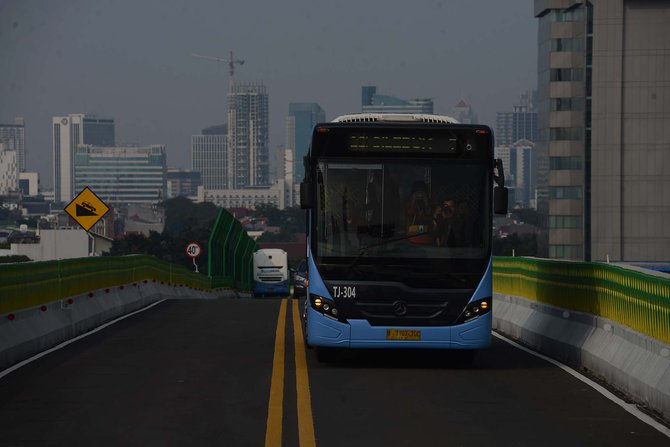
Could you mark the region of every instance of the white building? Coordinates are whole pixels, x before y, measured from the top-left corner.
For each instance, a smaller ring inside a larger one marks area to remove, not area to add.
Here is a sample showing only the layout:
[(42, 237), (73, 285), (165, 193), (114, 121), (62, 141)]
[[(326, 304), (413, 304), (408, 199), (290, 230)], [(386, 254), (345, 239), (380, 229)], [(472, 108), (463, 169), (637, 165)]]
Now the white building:
[(19, 175), (19, 186), (23, 191), (23, 195), (34, 196), (39, 195), (39, 174), (36, 172), (21, 172)]
[(72, 114), (65, 116), (57, 116), (52, 118), (53, 136), (53, 176), (55, 201), (67, 203), (79, 192), (75, 190), (74, 167), (74, 154), (77, 147), (81, 144), (88, 144), (100, 146), (111, 146), (115, 145), (114, 134), (114, 120), (110, 118), (105, 118), (92, 115), (80, 114)]
[(44, 261), (62, 259), (82, 258), (92, 256), (100, 256), (104, 252), (110, 250), (112, 245), (112, 239), (92, 233), (88, 233), (82, 229), (76, 229), (71, 229), (39, 230), (39, 235), (40, 239), (38, 243), (11, 244), (10, 249), (4, 249), (0, 250), (0, 256), (23, 255), (28, 257), (33, 261)]
[(198, 193), (198, 202), (211, 202), (218, 206), (225, 208), (254, 208), (260, 204), (270, 204), (275, 206), (280, 209), (285, 209), (285, 183), (281, 178), (272, 187), (263, 187), (239, 189), (219, 190), (208, 190), (201, 188)]

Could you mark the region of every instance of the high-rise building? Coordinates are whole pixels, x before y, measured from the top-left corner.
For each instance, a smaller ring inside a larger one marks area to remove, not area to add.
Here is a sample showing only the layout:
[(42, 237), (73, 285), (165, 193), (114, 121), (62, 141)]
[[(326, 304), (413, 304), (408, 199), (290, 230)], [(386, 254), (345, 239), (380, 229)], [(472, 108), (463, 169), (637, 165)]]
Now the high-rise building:
[(495, 140), (497, 145), (510, 145), (519, 140), (524, 139), (533, 142), (537, 140), (538, 136), (538, 124), (537, 112), (532, 98), (537, 95), (535, 91), (523, 94), (520, 99), (519, 103), (513, 106), (513, 111), (509, 112), (498, 112), (496, 118)]
[(259, 83), (251, 84), (241, 84), (235, 83), (231, 87), (228, 97), (228, 138), (227, 189), (243, 189), (248, 187), (265, 186), (270, 186), (269, 165), (269, 123), (268, 94), (265, 86)]
[(304, 170), (303, 159), (307, 154), (311, 142), (312, 132), (316, 124), (326, 121), (325, 113), (319, 104), (311, 102), (312, 103), (289, 103), (289, 115), (286, 120), (286, 151), (292, 151), (291, 158), (293, 166), (289, 168), (285, 168), (285, 179), (287, 187), (291, 190), (287, 192), (288, 196), (287, 205), (291, 205), (293, 193), (296, 184), (303, 180), (304, 174)]
[(141, 147), (127, 146), (101, 147), (79, 144), (76, 150), (74, 159), (75, 183), (75, 190), (79, 191), (88, 186), (108, 205), (147, 204), (154, 204), (166, 199), (166, 175), (167, 171), (165, 145), (153, 145)]
[(361, 104), (363, 113), (401, 113), (424, 114), (433, 114), (433, 103), (432, 99), (414, 99), (404, 100), (396, 97), (378, 94), (376, 91), (376, 86), (362, 86), (362, 100)]
[(16, 151), (17, 159), (17, 167), (19, 172), (26, 172), (26, 157), (25, 134), (25, 122), (23, 118), (15, 118), (14, 124), (0, 124), (0, 144), (5, 144), (5, 150)]
[(230, 189), (230, 180), (228, 166), (229, 160), (228, 145), (227, 126), (223, 125), (212, 126), (203, 130), (201, 135), (192, 135), (191, 140), (191, 148), (192, 170), (200, 173), (202, 185), (205, 189), (212, 190)]
[(536, 186), (536, 165), (534, 145), (531, 141), (525, 139), (521, 139), (510, 145), (511, 154), (509, 168), (513, 175), (513, 180), (512, 184), (515, 190), (515, 200), (514, 205), (523, 208), (536, 208), (535, 194)]
[(667, 99), (670, 95), (670, 26), (670, 3), (651, 0), (602, 0), (597, 2), (566, 0), (535, 0), (535, 16), (539, 18), (538, 89), (539, 136), (537, 143), (538, 157), (538, 212), (547, 229), (544, 248), (540, 255), (581, 260), (666, 261), (670, 248), (670, 190), (667, 169), (670, 164), (670, 103)]
[(4, 143), (0, 143), (0, 195), (7, 195), (18, 190), (19, 182), (18, 184), (17, 151), (6, 149), (6, 145)]
[(79, 192), (74, 189), (74, 154), (79, 144), (86, 144), (109, 147), (115, 144), (115, 132), (114, 119), (82, 114), (69, 114), (71, 115), (53, 117), (52, 121), (53, 135), (53, 165), (54, 201), (59, 202), (68, 202)]
[(468, 102), (462, 99), (452, 108), (452, 117), (464, 124), (478, 124), (478, 117), (474, 112), (471, 106)]

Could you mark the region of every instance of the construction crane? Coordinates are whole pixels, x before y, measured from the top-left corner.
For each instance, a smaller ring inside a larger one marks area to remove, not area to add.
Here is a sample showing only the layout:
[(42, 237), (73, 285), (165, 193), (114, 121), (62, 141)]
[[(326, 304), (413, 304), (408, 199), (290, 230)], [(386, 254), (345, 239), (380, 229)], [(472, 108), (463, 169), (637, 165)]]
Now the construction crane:
[(244, 64), (244, 60), (234, 59), (232, 50), (230, 51), (230, 55), (229, 59), (222, 58), (191, 53), (192, 56), (200, 58), (217, 62), (222, 62), (228, 64), (230, 79), (230, 84), (232, 87), (233, 77), (234, 79), (235, 64), (242, 65)]

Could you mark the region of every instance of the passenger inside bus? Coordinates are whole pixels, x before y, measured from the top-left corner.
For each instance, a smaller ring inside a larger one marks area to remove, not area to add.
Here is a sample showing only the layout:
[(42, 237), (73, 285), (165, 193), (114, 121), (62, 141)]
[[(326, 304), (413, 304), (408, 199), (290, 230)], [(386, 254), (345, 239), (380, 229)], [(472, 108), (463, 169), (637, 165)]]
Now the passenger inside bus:
[(412, 189), (406, 203), (406, 222), (408, 235), (417, 234), (416, 236), (409, 238), (410, 242), (418, 244), (428, 244), (432, 242), (433, 238), (430, 234), (433, 221), (431, 214), (430, 199), (426, 185), (423, 181), (417, 181), (412, 184)]

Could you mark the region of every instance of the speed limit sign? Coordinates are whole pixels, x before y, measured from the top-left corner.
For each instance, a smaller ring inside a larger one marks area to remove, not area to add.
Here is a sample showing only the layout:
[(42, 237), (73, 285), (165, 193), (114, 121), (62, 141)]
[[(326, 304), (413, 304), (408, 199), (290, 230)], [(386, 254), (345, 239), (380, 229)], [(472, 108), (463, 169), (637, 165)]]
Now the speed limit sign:
[(187, 244), (186, 249), (186, 254), (191, 257), (193, 258), (197, 258), (201, 253), (201, 249), (200, 245), (196, 242), (191, 242)]

